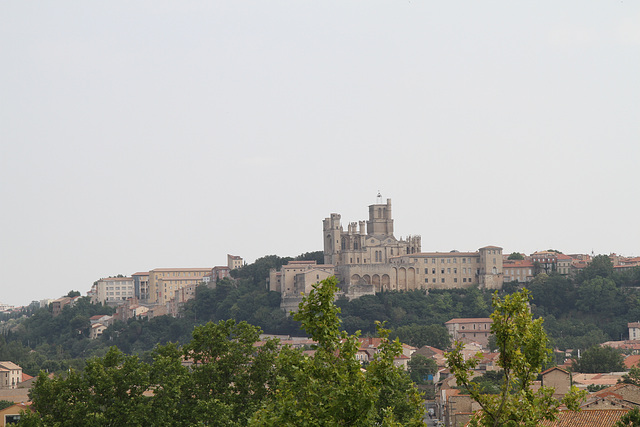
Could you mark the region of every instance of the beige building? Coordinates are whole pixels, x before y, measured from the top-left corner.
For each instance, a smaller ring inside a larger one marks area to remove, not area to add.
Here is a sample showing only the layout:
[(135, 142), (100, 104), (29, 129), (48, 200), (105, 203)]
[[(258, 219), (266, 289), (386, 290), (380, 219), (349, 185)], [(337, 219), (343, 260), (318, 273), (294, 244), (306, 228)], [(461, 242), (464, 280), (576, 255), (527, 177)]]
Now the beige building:
[(212, 273), (212, 268), (160, 268), (149, 271), (149, 296), (148, 301), (151, 303), (157, 303), (164, 304), (170, 301), (178, 290), (188, 285), (198, 284), (203, 282), (205, 276)]
[(243, 261), (242, 257), (233, 255), (227, 254), (227, 265), (230, 270), (237, 269), (241, 268), (243, 265)]
[(628, 322), (629, 340), (633, 341), (640, 340), (640, 322), (630, 322), (629, 324)]
[(324, 248), (324, 263), (337, 266), (350, 265), (359, 265), (384, 264), (388, 263), (390, 258), (394, 256), (419, 253), (421, 246), (421, 236), (410, 236), (405, 239), (396, 239), (393, 234), (393, 223), (391, 207), (391, 199), (387, 199), (386, 204), (379, 203), (369, 206), (369, 220), (349, 223), (346, 233), (340, 223), (341, 217), (338, 213), (332, 213), (329, 218), (325, 218), (323, 222)]
[(455, 318), (446, 322), (445, 325), (453, 341), (460, 341), (465, 343), (474, 342), (480, 344), (484, 348), (488, 348), (489, 338), (491, 334), (491, 328), (492, 320), (489, 318)]
[(92, 304), (118, 305), (129, 298), (133, 298), (135, 295), (135, 290), (134, 279), (131, 277), (115, 277), (111, 278), (104, 278), (99, 280), (94, 283), (88, 296), (90, 296)]
[(328, 278), (334, 275), (334, 265), (317, 265), (316, 261), (289, 261), (288, 265), (282, 266), (279, 272), (272, 268), (269, 277), (269, 289), (272, 291), (280, 292), (282, 300), (281, 307), (286, 311), (297, 311), (298, 305), (302, 301), (302, 297), (308, 294), (312, 289), (312, 285)]
[(364, 221), (350, 223), (345, 233), (340, 222), (341, 215), (333, 213), (323, 221), (323, 235), (325, 264), (334, 264), (336, 274), (346, 294), (350, 294), (353, 287), (358, 287), (355, 297), (370, 293), (393, 290), (436, 289), (464, 288), (474, 286), (491, 289), (501, 289), (503, 281), (503, 265), (502, 248), (495, 246), (487, 246), (475, 252), (421, 252), (421, 236), (396, 239), (393, 234), (393, 221), (391, 213), (391, 200), (387, 199), (386, 204), (379, 203), (369, 206), (369, 221)]
[(534, 267), (533, 263), (527, 260), (507, 260), (503, 262), (503, 282), (509, 282), (516, 281), (520, 283), (527, 283), (533, 280), (534, 274)]
[(22, 368), (14, 363), (9, 361), (0, 361), (0, 388), (13, 389), (17, 388), (18, 384), (22, 381)]

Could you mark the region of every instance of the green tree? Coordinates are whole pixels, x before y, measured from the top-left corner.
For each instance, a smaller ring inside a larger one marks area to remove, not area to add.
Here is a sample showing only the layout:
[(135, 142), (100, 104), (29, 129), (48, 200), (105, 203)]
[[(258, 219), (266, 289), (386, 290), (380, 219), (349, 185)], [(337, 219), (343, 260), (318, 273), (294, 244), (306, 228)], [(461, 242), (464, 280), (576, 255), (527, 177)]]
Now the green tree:
[(186, 384), (183, 388), (182, 400), (192, 417), (187, 424), (212, 422), (218, 425), (246, 425), (247, 420), (276, 389), (276, 373), (277, 340), (269, 340), (259, 347), (254, 346), (259, 339), (260, 329), (245, 322), (236, 323), (234, 319), (196, 327), (193, 332), (193, 340), (183, 347), (183, 357), (192, 364), (191, 371)]
[(608, 346), (594, 346), (584, 351), (579, 359), (573, 362), (572, 369), (574, 372), (587, 373), (624, 372), (623, 355), (617, 350)]
[(412, 325), (401, 326), (393, 330), (392, 336), (397, 336), (401, 342), (417, 347), (421, 347), (426, 345), (442, 349), (448, 348), (450, 344), (450, 336), (446, 328), (441, 325), (426, 325), (410, 324)]
[(605, 255), (596, 255), (591, 261), (588, 266), (584, 268), (578, 277), (578, 281), (581, 282), (598, 277), (607, 278), (612, 276), (614, 271), (613, 264), (609, 256)]
[(637, 365), (630, 368), (628, 373), (623, 375), (621, 380), (620, 382), (628, 384), (632, 384), (640, 387), (640, 369)]
[(149, 401), (143, 394), (150, 387), (148, 366), (140, 361), (136, 356), (126, 356), (113, 347), (103, 359), (95, 358), (88, 360), (84, 371), (80, 372), (71, 369), (67, 375), (50, 378), (42, 370), (30, 392), (33, 408), (37, 414), (30, 414), (25, 417), (25, 425), (62, 426), (142, 426), (147, 425)]
[(629, 411), (625, 414), (616, 422), (615, 427), (636, 427), (640, 426), (640, 410), (638, 407), (634, 407), (631, 411)]
[(414, 354), (408, 363), (408, 367), (412, 381), (421, 385), (430, 383), (428, 379), (429, 375), (434, 375), (437, 371), (437, 365), (434, 359), (418, 354)]
[(508, 260), (524, 260), (524, 255), (518, 252), (513, 252), (509, 255)]
[(504, 371), (504, 379), (500, 386), (500, 391), (497, 395), (483, 394), (480, 385), (471, 381), (471, 372), (478, 364), (481, 355), (465, 360), (462, 352), (463, 344), (457, 341), (452, 351), (446, 354), (449, 368), (456, 378), (458, 385), (467, 389), (472, 398), (478, 402), (482, 409), (471, 420), (471, 426), (537, 426), (542, 420), (555, 420), (561, 404), (567, 405), (571, 410), (579, 409), (579, 402), (586, 394), (574, 388), (560, 402), (553, 397), (554, 389), (549, 387), (542, 387), (535, 393), (531, 387), (539, 374), (546, 365), (550, 355), (547, 337), (542, 325), (543, 319), (533, 320), (528, 308), (529, 294), (527, 289), (521, 291), (501, 298), (494, 292), (493, 305), (495, 310), (491, 316), (493, 321), (491, 329), (496, 338), (496, 344), (500, 353), (497, 363)]
[(79, 291), (75, 290), (70, 290), (66, 296), (70, 298), (77, 297), (75, 296), (79, 296), (82, 294)]
[(291, 352), (278, 358), (279, 365), (287, 367), (290, 377), (279, 383), (275, 399), (254, 415), (250, 424), (256, 426), (321, 426), (334, 425), (367, 426), (379, 424), (417, 426), (422, 424), (424, 409), (416, 389), (405, 372), (394, 366), (394, 359), (402, 350), (398, 340), (388, 341), (388, 331), (379, 326), (378, 330), (383, 340), (375, 360), (368, 365), (367, 370), (363, 372), (356, 356), (359, 345), (358, 334), (350, 335), (341, 330), (339, 316), (340, 310), (334, 303), (334, 296), (337, 289), (335, 278), (330, 278), (315, 285), (312, 291), (303, 301), (294, 317), (317, 344), (314, 357), (300, 357), (299, 353)]
[(4, 409), (10, 406), (14, 405), (14, 402), (5, 400), (0, 400), (0, 410)]

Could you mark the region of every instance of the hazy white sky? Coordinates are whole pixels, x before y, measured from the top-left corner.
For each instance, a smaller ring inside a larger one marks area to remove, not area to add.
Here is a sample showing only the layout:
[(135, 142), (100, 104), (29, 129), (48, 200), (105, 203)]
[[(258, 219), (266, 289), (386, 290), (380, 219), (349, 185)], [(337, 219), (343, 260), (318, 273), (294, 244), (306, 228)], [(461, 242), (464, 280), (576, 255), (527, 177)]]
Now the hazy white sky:
[(343, 224), (365, 218), (378, 190), (393, 201), (396, 235), (421, 234), (423, 251), (473, 250), (486, 245), (500, 245), (508, 252), (554, 248), (567, 252), (639, 254), (640, 166), (640, 2), (634, 1), (272, 1), (215, 1), (4, 2), (0, 3), (0, 302), (18, 305), (79, 290), (84, 293), (101, 277), (165, 267), (197, 267), (225, 265), (228, 252), (252, 261), (266, 254), (286, 256), (322, 249), (322, 220), (332, 212), (342, 213)]

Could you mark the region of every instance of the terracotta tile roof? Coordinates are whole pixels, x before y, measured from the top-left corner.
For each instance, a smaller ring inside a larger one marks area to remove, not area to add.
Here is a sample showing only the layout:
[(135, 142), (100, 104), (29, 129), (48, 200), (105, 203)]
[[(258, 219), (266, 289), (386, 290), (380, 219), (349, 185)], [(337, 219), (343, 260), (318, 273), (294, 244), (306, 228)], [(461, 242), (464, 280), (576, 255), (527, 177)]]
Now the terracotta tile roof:
[(560, 411), (557, 421), (543, 421), (539, 426), (554, 427), (607, 427), (612, 426), (629, 410), (623, 409), (617, 409), (595, 410), (589, 409), (578, 412), (566, 411)]
[(23, 371), (22, 375), (22, 379), (21, 382), (23, 382), (31, 379), (34, 378), (34, 377), (24, 373)]
[(629, 369), (634, 366), (638, 365), (638, 362), (640, 362), (640, 355), (629, 355), (629, 356), (625, 358), (623, 362), (625, 366)]
[(557, 369), (567, 374), (571, 374), (568, 371), (557, 366), (555, 366), (553, 367), (548, 369), (542, 372), (541, 371), (541, 375), (545, 375), (545, 374)]
[(136, 272), (138, 273), (134, 273), (130, 276), (148, 276), (149, 274), (149, 272)]

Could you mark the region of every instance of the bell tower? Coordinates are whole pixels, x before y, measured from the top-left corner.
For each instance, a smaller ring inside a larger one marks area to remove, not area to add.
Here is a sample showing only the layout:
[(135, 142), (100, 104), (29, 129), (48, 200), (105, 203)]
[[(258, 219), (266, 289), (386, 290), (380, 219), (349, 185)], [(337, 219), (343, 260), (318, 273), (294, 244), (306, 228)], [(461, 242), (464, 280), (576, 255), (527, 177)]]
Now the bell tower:
[(378, 191), (376, 204), (370, 205), (369, 208), (369, 219), (367, 222), (367, 235), (393, 236), (393, 223), (391, 205), (391, 199), (387, 199), (386, 204), (382, 204), (382, 197)]

